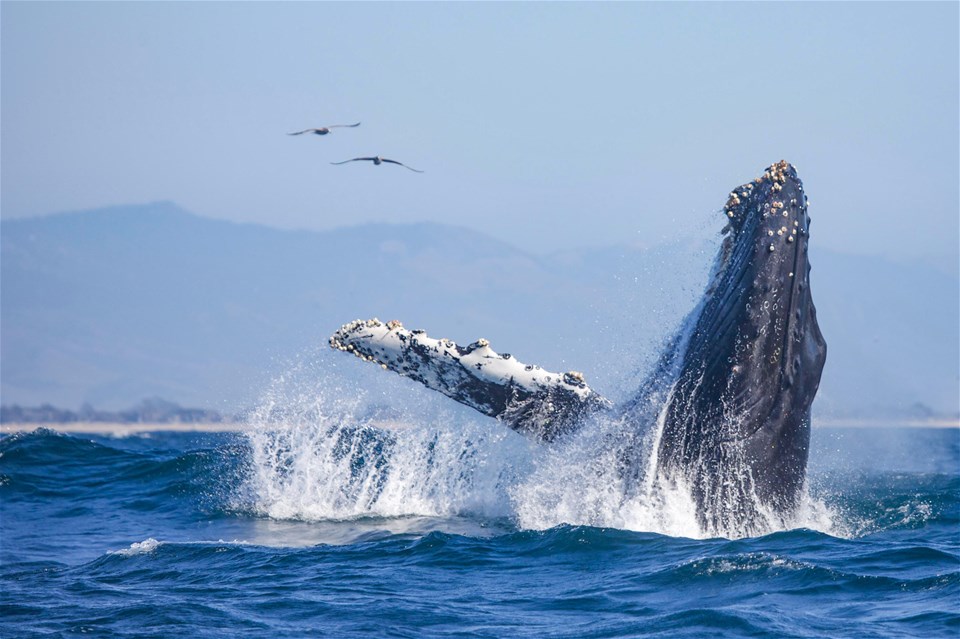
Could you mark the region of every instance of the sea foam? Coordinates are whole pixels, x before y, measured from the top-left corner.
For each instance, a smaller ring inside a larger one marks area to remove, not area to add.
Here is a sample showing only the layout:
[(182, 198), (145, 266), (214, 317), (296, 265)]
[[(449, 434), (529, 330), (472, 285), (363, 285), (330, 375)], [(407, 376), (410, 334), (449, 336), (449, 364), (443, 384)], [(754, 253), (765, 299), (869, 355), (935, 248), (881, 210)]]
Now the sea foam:
[[(507, 519), (520, 529), (542, 530), (563, 524), (596, 526), (700, 539), (717, 533), (701, 529), (690, 492), (681, 485), (663, 485), (652, 478), (659, 425), (655, 422), (637, 436), (637, 425), (624, 420), (600, 417), (572, 436), (550, 446), (539, 445), (482, 416), (448, 402), (406, 379), (363, 371), (342, 373), (320, 354), (312, 365), (302, 363), (274, 383), (252, 419), (255, 426), (249, 433), (250, 454), (243, 508), (270, 519), (314, 522), (415, 517), (440, 518)], [(766, 524), (748, 531), (723, 531), (723, 536), (738, 537), (806, 527), (836, 535), (833, 513), (820, 501), (806, 495), (799, 510), (787, 521), (771, 513)], [(623, 461), (627, 447), (640, 460), (625, 472)]]

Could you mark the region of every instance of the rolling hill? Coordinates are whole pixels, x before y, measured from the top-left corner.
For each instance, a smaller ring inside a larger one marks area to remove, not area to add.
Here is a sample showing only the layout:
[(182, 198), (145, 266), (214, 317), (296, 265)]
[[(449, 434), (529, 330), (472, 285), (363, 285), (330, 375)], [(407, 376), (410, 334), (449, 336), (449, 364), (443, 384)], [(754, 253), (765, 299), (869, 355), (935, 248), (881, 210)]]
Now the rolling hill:
[[(435, 224), (357, 226), (325, 232), (293, 231), (202, 218), (166, 202), (3, 221), (1, 229), (0, 390), (4, 404), (127, 407), (146, 397), (162, 397), (186, 405), (232, 410), (255, 403), (263, 389), (298, 357), (320, 357), (328, 335), (346, 320), (377, 316), (466, 343), (485, 336), (497, 350), (554, 370), (582, 369), (594, 386), (614, 398), (627, 395), (701, 292), (716, 246), (693, 240), (643, 250), (622, 245), (537, 256), (471, 230)], [(957, 415), (960, 356), (958, 280), (921, 264), (820, 251), (813, 247), (812, 287), (829, 353), (815, 413), (843, 417)]]

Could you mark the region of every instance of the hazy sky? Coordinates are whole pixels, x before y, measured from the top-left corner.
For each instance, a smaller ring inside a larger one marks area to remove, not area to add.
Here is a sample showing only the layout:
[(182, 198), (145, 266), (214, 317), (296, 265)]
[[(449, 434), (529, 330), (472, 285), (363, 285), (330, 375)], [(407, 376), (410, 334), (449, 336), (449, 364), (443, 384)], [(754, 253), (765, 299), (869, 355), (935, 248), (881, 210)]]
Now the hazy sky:
[[(2, 216), (8, 218), (127, 203), (170, 199), (201, 215), (285, 227), (320, 229), (373, 221), (437, 221), (475, 228), (534, 251), (623, 242), (654, 244), (708, 224), (723, 226), (718, 212), (729, 190), (783, 157), (797, 165), (811, 198), (815, 243), (848, 251), (910, 257), (924, 255), (942, 265), (956, 265), (960, 232), (958, 89), (958, 3), (467, 4), (199, 3), (32, 3), (3, 1), (2, 6)], [(424, 174), (364, 162), (332, 167), (329, 162), (376, 153), (425, 170)], [(363, 125), (321, 137), (284, 135), (300, 128), (358, 121)]]

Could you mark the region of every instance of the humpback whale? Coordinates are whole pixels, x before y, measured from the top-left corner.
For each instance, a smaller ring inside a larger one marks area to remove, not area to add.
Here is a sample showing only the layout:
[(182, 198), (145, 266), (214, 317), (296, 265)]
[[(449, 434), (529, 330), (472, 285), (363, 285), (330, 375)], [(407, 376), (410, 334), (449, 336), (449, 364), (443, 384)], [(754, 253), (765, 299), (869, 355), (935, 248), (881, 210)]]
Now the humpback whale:
[(826, 345), (819, 328), (810, 290), (808, 248), (810, 221), (804, 189), (794, 167), (783, 160), (767, 168), (763, 175), (732, 190), (723, 210), (728, 224), (704, 295), (667, 346), (653, 372), (632, 399), (617, 406), (590, 388), (580, 372), (554, 373), (494, 351), (484, 338), (464, 347), (445, 339), (433, 339), (421, 330), (406, 330), (399, 321), (357, 320), (344, 325), (329, 339), (329, 345), (412, 379), (543, 443), (557, 442), (596, 421), (590, 418), (602, 413), (623, 426), (617, 445), (621, 475), (638, 481), (647, 476), (658, 486), (685, 491), (696, 505), (699, 524), (707, 534), (740, 535), (768, 530), (795, 514), (803, 497), (810, 436), (810, 415), (826, 356)]

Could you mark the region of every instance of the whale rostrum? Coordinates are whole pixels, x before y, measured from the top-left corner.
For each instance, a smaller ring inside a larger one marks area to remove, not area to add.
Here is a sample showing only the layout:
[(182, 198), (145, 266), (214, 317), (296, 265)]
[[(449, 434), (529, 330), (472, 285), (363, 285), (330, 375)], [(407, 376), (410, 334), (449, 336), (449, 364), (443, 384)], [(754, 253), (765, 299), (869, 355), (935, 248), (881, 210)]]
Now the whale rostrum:
[[(554, 373), (521, 363), (509, 354), (497, 354), (483, 338), (465, 347), (403, 328), (398, 321), (358, 320), (342, 326), (330, 339), (330, 345), (415, 380), (542, 442), (553, 442), (591, 422), (589, 416), (603, 412), (622, 423), (627, 434), (618, 445), (621, 471), (625, 477), (651, 477), (663, 486), (682, 487), (695, 502), (702, 529), (717, 534), (750, 534), (787, 520), (799, 507), (804, 488), (810, 436), (810, 413), (826, 357), (826, 345), (820, 331), (810, 291), (808, 248), (810, 221), (806, 194), (794, 167), (783, 160), (767, 168), (763, 175), (733, 190), (722, 210), (728, 222), (706, 291), (667, 347), (654, 371), (632, 399), (616, 407), (588, 386), (580, 372)], [(644, 468), (644, 454), (654, 461), (652, 475)]]

